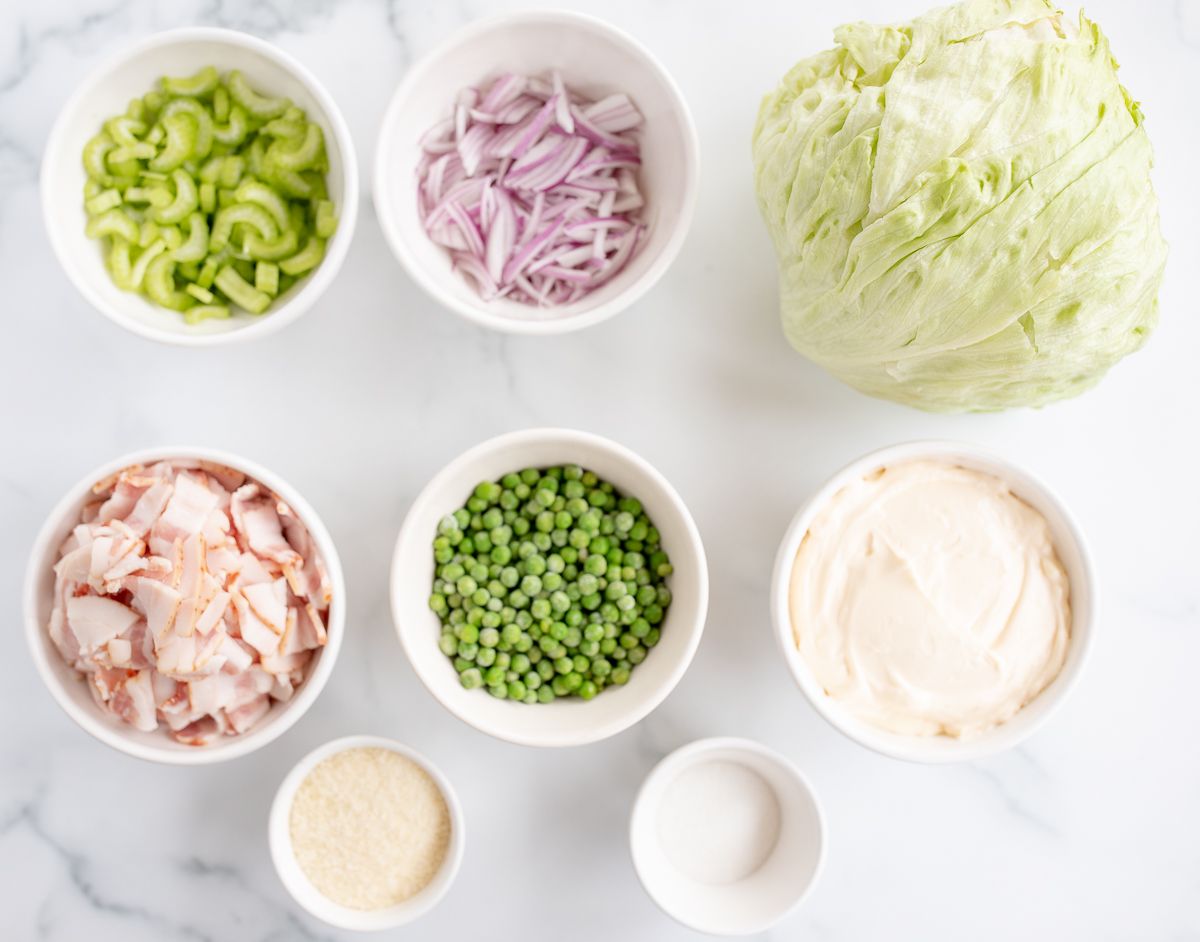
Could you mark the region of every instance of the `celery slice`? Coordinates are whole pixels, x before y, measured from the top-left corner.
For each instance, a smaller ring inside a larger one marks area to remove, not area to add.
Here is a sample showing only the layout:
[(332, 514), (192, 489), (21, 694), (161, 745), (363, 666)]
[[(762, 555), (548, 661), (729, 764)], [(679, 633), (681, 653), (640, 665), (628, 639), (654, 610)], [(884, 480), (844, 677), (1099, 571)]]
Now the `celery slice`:
[(189, 308), (183, 312), (183, 319), (188, 325), (193, 325), (207, 319), (227, 319), (232, 315), (230, 310), (226, 305), (209, 304), (205, 305), (197, 305)]
[(213, 94), (219, 85), (219, 74), (213, 66), (207, 66), (190, 76), (178, 78), (172, 77), (164, 77), (159, 81), (164, 92), (169, 95), (199, 98), (206, 97)]
[(216, 214), (210, 237), (210, 246), (212, 250), (219, 251), (228, 245), (235, 224), (244, 224), (257, 231), (260, 237), (268, 241), (273, 240), (278, 236), (279, 230), (271, 215), (258, 205), (246, 203), (241, 203), (219, 209)]
[(214, 91), (212, 100), (213, 116), (216, 122), (223, 123), (228, 120), (230, 112), (230, 98), (227, 90), (223, 85), (219, 85)]
[(244, 177), (246, 162), (244, 158), (236, 155), (224, 157), (221, 168), (219, 182), (222, 187), (229, 188), (237, 187)]
[(185, 286), (184, 291), (203, 304), (211, 304), (215, 297), (212, 292), (194, 283), (190, 283)]
[(325, 246), (324, 240), (315, 236), (310, 236), (301, 250), (297, 254), (285, 259), (279, 263), (280, 270), (284, 273), (290, 275), (298, 275), (314, 268), (320, 263), (324, 256)]
[(159, 254), (146, 266), (144, 282), (146, 293), (152, 301), (171, 310), (182, 311), (192, 305), (193, 299), (185, 292), (176, 290), (174, 286), (174, 275), (175, 263), (169, 254)]
[(150, 169), (162, 172), (170, 171), (182, 166), (195, 149), (197, 130), (194, 118), (186, 113), (178, 113), (162, 118), (162, 125), (166, 134), (166, 142), (163, 149), (149, 162)]
[(211, 114), (201, 103), (191, 98), (179, 98), (171, 100), (164, 108), (161, 116), (165, 126), (166, 119), (179, 114), (187, 114), (195, 121), (196, 133), (192, 148), (188, 156), (192, 159), (202, 160), (210, 154), (214, 139), (214, 124)]
[(319, 200), (316, 205), (314, 228), (316, 235), (324, 239), (331, 237), (336, 230), (337, 219), (333, 203), (327, 200)]
[(202, 183), (199, 188), (199, 197), (200, 209), (207, 214), (212, 214), (216, 208), (216, 191), (215, 186), (211, 183)]
[(216, 142), (226, 145), (237, 145), (242, 143), (250, 132), (248, 118), (245, 111), (239, 106), (234, 106), (230, 112), (227, 122), (215, 124), (213, 130), (213, 135)]
[(289, 224), (289, 211), (287, 203), (277, 192), (268, 186), (256, 180), (249, 179), (240, 184), (235, 193), (235, 198), (238, 203), (258, 205), (269, 213), (279, 229), (286, 229)]
[(123, 209), (113, 208), (97, 216), (92, 217), (87, 224), (85, 232), (89, 238), (118, 237), (132, 243), (137, 243), (139, 239), (139, 230), (138, 225)]
[(255, 268), (255, 286), (257, 290), (273, 296), (278, 294), (279, 280), (279, 267), (271, 262), (258, 261)]
[(204, 263), (194, 282), (202, 288), (208, 288), (212, 286), (219, 268), (219, 261), (214, 257), (209, 257)]
[(264, 240), (253, 233), (248, 233), (243, 243), (243, 252), (252, 258), (264, 261), (277, 261), (295, 254), (299, 245), (299, 241), (295, 231), (289, 230), (282, 233), (277, 240), (271, 241)]
[(122, 204), (122, 196), (116, 189), (107, 189), (86, 201), (85, 208), (89, 215), (98, 215)]
[(176, 188), (174, 199), (169, 205), (155, 208), (151, 212), (151, 218), (160, 223), (173, 225), (182, 221), (197, 209), (199, 202), (198, 190), (194, 179), (182, 170), (175, 170), (171, 176)]
[(202, 212), (192, 212), (188, 218), (188, 239), (181, 245), (174, 249), (173, 256), (176, 261), (183, 262), (198, 262), (203, 260), (208, 253), (209, 243), (209, 231), (206, 218)]
[(307, 169), (315, 164), (323, 152), (323, 134), (319, 125), (310, 122), (305, 129), (303, 139), (293, 146), (284, 146), (284, 141), (277, 141), (268, 148), (268, 155), (271, 161), (282, 170), (297, 171)]
[(231, 266), (226, 266), (220, 270), (216, 277), (215, 284), (218, 289), (234, 303), (252, 313), (260, 314), (266, 310), (271, 301), (270, 297), (250, 284)]
[(130, 281), (131, 287), (136, 289), (142, 285), (148, 267), (154, 260), (167, 251), (167, 244), (160, 238), (144, 249), (138, 256), (131, 270)]
[(83, 152), (83, 162), (86, 173), (93, 179), (102, 180), (108, 176), (107, 159), (108, 153), (114, 149), (116, 144), (107, 132), (103, 132), (91, 138), (85, 146)]
[(267, 120), (280, 116), (290, 107), (291, 103), (287, 98), (270, 98), (260, 95), (250, 88), (243, 74), (238, 70), (232, 70), (227, 77), (226, 84), (232, 100), (242, 107), (247, 114), (261, 120)]

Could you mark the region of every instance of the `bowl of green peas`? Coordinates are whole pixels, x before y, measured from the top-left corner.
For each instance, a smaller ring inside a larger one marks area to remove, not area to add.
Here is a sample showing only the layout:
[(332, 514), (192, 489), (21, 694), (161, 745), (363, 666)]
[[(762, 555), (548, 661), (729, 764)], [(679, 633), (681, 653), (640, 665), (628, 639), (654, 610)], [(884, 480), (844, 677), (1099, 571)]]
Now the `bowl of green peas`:
[(640, 721), (665, 699), (686, 671), (699, 644), (707, 613), (708, 577), (704, 546), (689, 511), (668, 481), (643, 458), (609, 439), (571, 429), (539, 428), (504, 434), (466, 451), (435, 476), (413, 503), (398, 536), (391, 571), (391, 607), (399, 639), (420, 680), (442, 705), (461, 720), (486, 733), (517, 744), (548, 747), (578, 745), (605, 739)]
[(252, 339), (282, 328), (308, 310), (335, 278), (348, 249), (356, 219), (358, 196), (357, 163), (348, 127), (331, 96), (301, 64), (268, 42), (228, 29), (188, 28), (159, 33), (122, 52), (94, 71), (66, 103), (49, 136), (40, 174), (43, 216), (55, 254), (80, 293), (101, 313), (139, 336), (172, 344), (200, 346)]

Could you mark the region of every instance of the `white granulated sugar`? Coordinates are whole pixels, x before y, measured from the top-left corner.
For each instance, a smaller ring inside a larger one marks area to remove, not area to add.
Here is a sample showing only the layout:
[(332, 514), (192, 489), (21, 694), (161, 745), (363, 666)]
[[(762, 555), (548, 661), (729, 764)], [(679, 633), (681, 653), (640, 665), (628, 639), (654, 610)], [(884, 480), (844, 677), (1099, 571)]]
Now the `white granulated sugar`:
[(337, 904), (359, 910), (373, 910), (395, 905), (415, 895), (431, 881), (443, 864), (451, 834), (450, 815), (441, 789), (421, 766), (399, 753), (383, 748), (353, 748), (338, 753), (318, 763), (298, 787), (290, 811), (290, 836), (297, 863), (318, 891)]

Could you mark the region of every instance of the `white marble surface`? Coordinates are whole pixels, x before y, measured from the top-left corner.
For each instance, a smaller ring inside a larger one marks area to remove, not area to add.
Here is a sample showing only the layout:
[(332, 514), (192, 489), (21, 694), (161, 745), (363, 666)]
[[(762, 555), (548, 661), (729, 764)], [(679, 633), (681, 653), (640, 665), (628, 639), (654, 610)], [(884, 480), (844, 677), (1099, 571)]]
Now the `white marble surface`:
[[(628, 861), (625, 832), (630, 801), (643, 775), (665, 751), (700, 735), (733, 734), (758, 738), (794, 758), (814, 781), (827, 809), (831, 848), (822, 882), (803, 909), (769, 935), (772, 939), (1200, 939), (1200, 633), (1197, 475), (1200, 329), (1192, 281), (1200, 253), (1195, 76), (1200, 69), (1200, 4), (1193, 0), (1091, 0), (1088, 7), (1112, 38), (1125, 82), (1146, 106), (1171, 257), (1157, 335), (1091, 394), (1042, 411), (967, 417), (930, 417), (853, 394), (790, 351), (776, 323), (773, 259), (751, 198), (748, 138), (758, 98), (795, 59), (828, 45), (835, 21), (915, 14), (925, 0), (740, 3), (583, 3), (644, 40), (676, 75), (694, 110), (704, 150), (702, 192), (695, 227), (676, 266), (638, 307), (600, 328), (560, 339), (507, 339), (469, 326), (420, 295), (388, 253), (366, 197), (349, 262), (319, 308), (279, 336), (244, 348), (192, 351), (163, 348), (127, 335), (91, 310), (59, 273), (40, 225), (36, 179), (40, 150), (58, 106), (99, 59), (137, 37), (178, 24), (215, 23), (263, 34), (306, 62), (344, 107), (367, 171), (383, 106), (411, 59), (471, 18), (521, 1), (199, 0), (7, 0), (0, 15), (0, 285), (4, 285), (5, 359), (0, 373), (2, 565), (9, 656), (0, 660), (0, 917), (4, 939), (145, 942), (340, 938), (299, 913), (275, 878), (265, 846), (266, 811), (278, 780), (300, 755), (333, 735), (386, 733), (429, 753), (458, 784), (470, 825), (465, 867), (447, 900), (405, 937), (439, 939), (671, 940), (689, 937), (643, 895)], [(1025, 749), (970, 766), (929, 768), (891, 762), (842, 739), (812, 712), (775, 656), (765, 603), (769, 564), (786, 522), (804, 495), (840, 464), (873, 447), (916, 436), (954, 436), (987, 444), (1043, 473), (1070, 501), (1094, 542), (1103, 600), (1096, 654), (1070, 703)], [(308, 717), (260, 754), (218, 768), (158, 768), (113, 753), (73, 726), (39, 685), (19, 634), (18, 588), (28, 545), (53, 501), (89, 467), (131, 448), (182, 439), (244, 452), (287, 476), (321, 510), (341, 549), (351, 595), (347, 642), (332, 682)], [(384, 587), (391, 545), (407, 505), (426, 479), (460, 450), (499, 431), (539, 424), (570, 424), (619, 438), (658, 465), (690, 503), (708, 545), (713, 576), (709, 627), (695, 664), (672, 697), (641, 725), (598, 746), (535, 752), (495, 742), (452, 719), (419, 687), (392, 633)], [(299, 378), (305, 383), (301, 403), (263, 408)]]

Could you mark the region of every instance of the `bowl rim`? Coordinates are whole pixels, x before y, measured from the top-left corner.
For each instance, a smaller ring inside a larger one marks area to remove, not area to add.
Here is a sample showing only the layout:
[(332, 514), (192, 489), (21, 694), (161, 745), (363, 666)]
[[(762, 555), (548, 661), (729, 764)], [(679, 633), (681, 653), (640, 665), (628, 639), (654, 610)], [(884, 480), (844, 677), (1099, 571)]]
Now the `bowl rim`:
[[(586, 745), (611, 737), (637, 724), (657, 708), (674, 690), (692, 663), (706, 627), (709, 596), (709, 578), (707, 560), (701, 536), (688, 508), (676, 490), (656, 468), (638, 454), (612, 440), (590, 432), (560, 427), (534, 427), (501, 434), (474, 445), (450, 461), (427, 482), (409, 508), (395, 542), (389, 574), (389, 592), (393, 626), (406, 657), (423, 686), (448, 712), (467, 725), (500, 740), (522, 746), (549, 748)], [(687, 541), (697, 558), (697, 615), (689, 628), (689, 637), (682, 656), (656, 691), (625, 714), (581, 732), (573, 731), (544, 735), (526, 735), (511, 732), (501, 723), (481, 721), (460, 711), (441, 692), (442, 686), (429, 678), (413, 654), (415, 639), (402, 627), (406, 577), (402, 571), (401, 556), (409, 541), (432, 539), (431, 534), (417, 533), (417, 519), (432, 507), (444, 481), (498, 449), (548, 441), (567, 446), (582, 444), (610, 452), (617, 460), (630, 465), (655, 482), (665, 495), (683, 527)]]
[[(636, 875), (645, 892), (662, 912), (686, 928), (713, 935), (742, 936), (757, 934), (768, 930), (795, 912), (809, 897), (820, 879), (825, 867), (829, 845), (827, 820), (819, 797), (810, 780), (791, 759), (759, 741), (742, 737), (718, 736), (697, 739), (680, 746), (659, 760), (645, 777), (637, 792), (631, 809), (628, 829), (629, 853)], [(678, 775), (688, 766), (697, 764), (705, 753), (740, 752), (766, 759), (786, 774), (812, 806), (817, 824), (817, 857), (812, 874), (806, 885), (783, 910), (767, 918), (733, 931), (719, 931), (668, 908), (648, 881), (637, 851), (639, 833), (653, 824), (654, 818), (647, 804), (652, 790), (666, 777)]]
[[(63, 103), (47, 137), (39, 167), (40, 206), (43, 224), (60, 268), (91, 307), (122, 328), (145, 339), (174, 346), (211, 347), (260, 338), (282, 329), (308, 311), (336, 278), (347, 255), (357, 221), (359, 194), (358, 164), (353, 139), (339, 106), (324, 86), (300, 61), (270, 42), (239, 30), (221, 27), (182, 27), (155, 32), (109, 55), (88, 72)], [(338, 208), (338, 226), (318, 267), (308, 274), (295, 295), (272, 310), (240, 327), (217, 333), (189, 333), (172, 331), (136, 320), (109, 303), (76, 269), (73, 254), (64, 243), (59, 221), (52, 216), (53, 162), (59, 157), (69, 126), (68, 121), (93, 87), (102, 83), (117, 68), (149, 51), (163, 46), (200, 41), (221, 43), (250, 50), (270, 60), (303, 84), (324, 112), (343, 165), (343, 195)]]
[[(379, 735), (355, 734), (330, 740), (308, 752), (286, 773), (276, 790), (268, 815), (268, 846), (273, 866), (280, 881), (294, 901), (310, 915), (328, 925), (347, 930), (368, 931), (395, 928), (414, 921), (435, 907), (449, 891), (460, 869), (466, 844), (465, 816), (453, 785), (443, 772), (426, 756), (404, 743)], [(310, 885), (297, 880), (285, 862), (295, 862), (290, 835), (290, 810), (297, 789), (313, 768), (323, 760), (341, 752), (356, 748), (383, 748), (405, 756), (426, 771), (438, 787), (446, 803), (451, 825), (451, 839), (441, 866), (426, 886), (441, 882), (434, 893), (426, 895), (423, 890), (410, 899), (383, 910), (355, 910), (335, 902)], [(327, 904), (328, 908), (312, 904), (314, 894)]]
[[(70, 486), (47, 515), (32, 544), (24, 578), (22, 597), (26, 645), (45, 688), (63, 711), (85, 732), (113, 749), (142, 760), (171, 765), (205, 765), (227, 761), (247, 755), (269, 744), (291, 728), (314, 704), (333, 670), (345, 636), (346, 591), (343, 572), (334, 541), (316, 511), (289, 483), (256, 462), (224, 450), (193, 446), (161, 446), (136, 450), (103, 463)], [(39, 588), (44, 563), (52, 558), (54, 533), (96, 482), (130, 465), (173, 458), (193, 458), (223, 464), (241, 471), (282, 497), (296, 512), (313, 539), (325, 565), (333, 593), (329, 611), (328, 640), (309, 675), (269, 725), (253, 728), (238, 736), (220, 740), (218, 745), (181, 750), (162, 748), (130, 739), (123, 727), (115, 727), (100, 718), (99, 706), (81, 707), (68, 695), (50, 662), (57, 654), (44, 636), (46, 628), (38, 618)]]
[[(581, 330), (614, 317), (641, 299), (661, 278), (677, 259), (693, 222), (699, 193), (700, 143), (695, 123), (679, 84), (649, 48), (624, 31), (597, 16), (573, 11), (547, 9), (518, 11), (479, 18), (458, 29), (421, 56), (403, 75), (390, 99), (382, 119), (375, 152), (373, 179), (373, 203), (388, 246), (411, 278), (429, 297), (472, 323), (504, 333), (523, 335), (556, 335)], [(390, 210), (393, 174), (389, 172), (391, 128), (398, 122), (408, 99), (433, 64), (455, 49), (492, 30), (502, 27), (549, 23), (603, 34), (642, 60), (666, 90), (682, 126), (685, 182), (683, 200), (677, 225), (646, 272), (613, 297), (591, 309), (571, 316), (541, 319), (518, 319), (491, 312), (486, 301), (465, 301), (444, 290), (439, 279), (412, 254)]]
[[(1098, 593), (1092, 554), (1082, 527), (1061, 497), (1041, 477), (1017, 463), (974, 443), (945, 439), (920, 439), (900, 442), (868, 452), (837, 470), (801, 504), (781, 539), (772, 568), (770, 596), (773, 633), (791, 675), (816, 712), (844, 737), (889, 758), (923, 764), (945, 764), (970, 761), (994, 755), (1019, 745), (1043, 727), (1071, 693), (1079, 681), (1095, 643)], [(874, 728), (852, 716), (824, 692), (802, 660), (793, 640), (789, 598), (791, 570), (801, 542), (817, 512), (854, 477), (885, 464), (961, 456), (978, 462), (982, 469), (1011, 484), (1014, 478), (1032, 487), (1016, 486), (1020, 499), (1027, 500), (1029, 490), (1042, 503), (1053, 507), (1078, 558), (1081, 583), (1071, 580), (1072, 620), (1069, 655), (1057, 677), (1030, 702), (1043, 701), (1036, 716), (1014, 726), (1013, 721), (1029, 704), (1008, 720), (972, 739), (955, 740), (944, 737), (908, 736)], [(951, 748), (927, 748), (931, 741), (954, 743)], [(1076, 606), (1073, 600), (1085, 597), (1087, 606)], [(1079, 620), (1079, 608), (1084, 610), (1084, 619)]]

